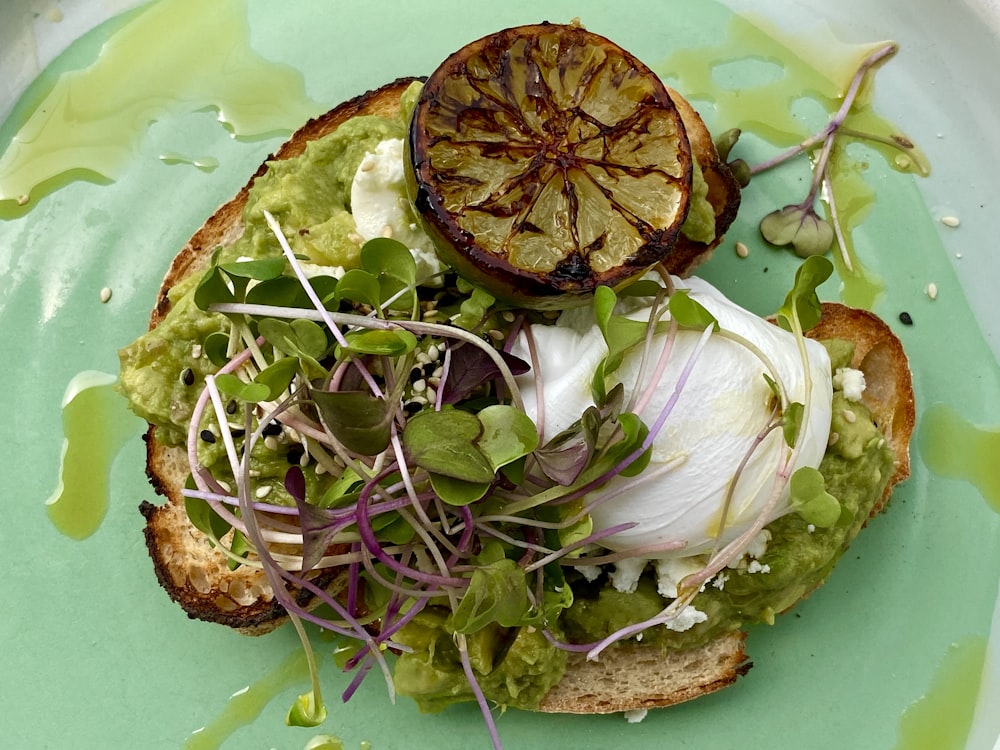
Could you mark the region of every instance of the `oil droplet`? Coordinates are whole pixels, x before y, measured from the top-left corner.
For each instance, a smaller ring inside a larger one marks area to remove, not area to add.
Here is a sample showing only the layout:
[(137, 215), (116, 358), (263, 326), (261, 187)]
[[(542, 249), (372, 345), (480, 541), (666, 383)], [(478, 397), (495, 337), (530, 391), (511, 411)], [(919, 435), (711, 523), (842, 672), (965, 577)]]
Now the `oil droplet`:
[(66, 536), (80, 540), (87, 538), (99, 528), (109, 506), (109, 481), (111, 465), (115, 457), (128, 441), (140, 433), (142, 422), (127, 411), (124, 401), (114, 390), (115, 376), (95, 371), (84, 371), (75, 376), (68, 385), (62, 403), (62, 417), (64, 433), (59, 482), (54, 492), (46, 502), (47, 514), (57, 529)]
[(196, 157), (190, 157), (178, 152), (169, 151), (160, 155), (161, 162), (168, 165), (175, 165), (180, 164), (193, 166), (204, 172), (213, 172), (219, 165), (219, 161), (215, 158), (210, 156)]
[(193, 732), (182, 746), (182, 750), (217, 750), (227, 738), (237, 730), (252, 723), (260, 714), (268, 703), (285, 689), (309, 679), (308, 665), (304, 649), (297, 649), (277, 667), (254, 683), (232, 695), (222, 713), (211, 723)]
[(45, 182), (50, 190), (67, 178), (114, 180), (119, 176), (151, 123), (166, 116), (216, 108), (219, 120), (236, 136), (252, 137), (292, 131), (323, 108), (306, 97), (302, 74), (288, 66), (266, 60), (251, 49), (245, 0), (158, 0), (136, 14), (106, 42), (96, 60), (90, 66), (61, 74), (46, 97), (29, 113), (0, 160), (0, 202), (31, 196)]
[(987, 648), (986, 638), (979, 636), (970, 636), (951, 646), (937, 670), (927, 693), (908, 707), (901, 717), (895, 750), (962, 750), (965, 746), (972, 724)]
[(964, 418), (949, 406), (942, 404), (933, 404), (922, 417), (918, 440), (919, 448), (925, 463), (931, 471), (943, 477), (965, 480), (975, 485), (991, 508), (1000, 514), (1000, 472), (996, 471), (1000, 459), (1000, 427), (992, 428), (977, 427)]

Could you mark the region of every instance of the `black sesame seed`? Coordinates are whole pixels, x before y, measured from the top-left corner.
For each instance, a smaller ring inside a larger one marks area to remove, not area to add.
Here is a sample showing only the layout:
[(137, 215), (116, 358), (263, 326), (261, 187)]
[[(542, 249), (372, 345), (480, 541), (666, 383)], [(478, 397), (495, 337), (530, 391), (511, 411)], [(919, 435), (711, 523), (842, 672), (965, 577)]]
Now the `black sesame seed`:
[(435, 371), (439, 365), (435, 362), (430, 362), (423, 365), (422, 369), (422, 373), (425, 378), (431, 376)]
[(226, 412), (229, 414), (235, 414), (238, 409), (238, 404), (235, 399), (231, 399), (226, 405)]
[(290, 447), (286, 455), (286, 459), (289, 464), (296, 465), (299, 463), (305, 452), (305, 451), (301, 444), (296, 443)]
[(262, 430), (262, 434), (265, 436), (277, 436), (281, 434), (282, 428), (280, 423), (273, 421), (266, 424)]
[(403, 409), (407, 415), (411, 416), (421, 410), (422, 406), (421, 404), (415, 401), (411, 401), (404, 404)]
[(913, 325), (913, 321), (912, 317), (909, 313), (904, 311), (899, 314), (899, 319), (903, 324), (908, 326)]
[(205, 442), (210, 444), (214, 444), (216, 442), (216, 438), (210, 429), (205, 429), (200, 432), (200, 438)]
[(232, 429), (231, 432), (232, 437), (237, 438), (243, 437), (245, 434), (245, 429)]
[(181, 374), (181, 381), (184, 385), (189, 386), (193, 385), (195, 381), (195, 376), (193, 370), (190, 368), (185, 368)]

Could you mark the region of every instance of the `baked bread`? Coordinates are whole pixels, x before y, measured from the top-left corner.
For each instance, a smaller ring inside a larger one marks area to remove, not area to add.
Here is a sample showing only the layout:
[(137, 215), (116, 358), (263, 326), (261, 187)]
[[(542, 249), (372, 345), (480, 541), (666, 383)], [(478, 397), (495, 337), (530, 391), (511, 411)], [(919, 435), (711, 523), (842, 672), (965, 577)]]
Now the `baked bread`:
[[(160, 443), (152, 426), (147, 434), (147, 473), (154, 488), (167, 499), (164, 504), (142, 503), (140, 509), (146, 520), (145, 539), (158, 579), (169, 595), (193, 618), (220, 623), (254, 636), (270, 631), (287, 619), (262, 571), (246, 565), (231, 571), (224, 556), (189, 522), (181, 493), (189, 472), (185, 449)], [(663, 652), (655, 646), (619, 646), (596, 661), (586, 661), (582, 655), (571, 655), (565, 678), (542, 700), (540, 710), (550, 712), (603, 713), (671, 705), (725, 687), (749, 668), (744, 647), (745, 633), (734, 632), (720, 636), (702, 647), (682, 652)], [(897, 465), (879, 508), (887, 498), (892, 485), (909, 475), (908, 444), (913, 425), (913, 400), (906, 360), (898, 341), (877, 317), (837, 305), (825, 305), (823, 320), (810, 336), (848, 338), (856, 343), (855, 366), (865, 371), (869, 385), (865, 396), (896, 453)], [(666, 264), (670, 272), (684, 277), (708, 257), (732, 221), (739, 205), (739, 186), (715, 150), (711, 137), (698, 114), (674, 92), (692, 147), (703, 170), (716, 216), (716, 240), (706, 245), (682, 237)], [(148, 326), (153, 330), (171, 309), (170, 290), (181, 281), (205, 271), (216, 248), (234, 243), (243, 233), (243, 212), (251, 185), (267, 168), (263, 164), (247, 185), (232, 200), (218, 209), (175, 257), (164, 280)], [(372, 114), (390, 117), (398, 113), (400, 96), (415, 79), (405, 77), (349, 101), (303, 126), (272, 158), (280, 161), (300, 154), (310, 140), (324, 136), (355, 115)], [(335, 594), (343, 585), (336, 569), (313, 572), (313, 583)], [(312, 595), (301, 591), (296, 593), (300, 604), (308, 608)]]

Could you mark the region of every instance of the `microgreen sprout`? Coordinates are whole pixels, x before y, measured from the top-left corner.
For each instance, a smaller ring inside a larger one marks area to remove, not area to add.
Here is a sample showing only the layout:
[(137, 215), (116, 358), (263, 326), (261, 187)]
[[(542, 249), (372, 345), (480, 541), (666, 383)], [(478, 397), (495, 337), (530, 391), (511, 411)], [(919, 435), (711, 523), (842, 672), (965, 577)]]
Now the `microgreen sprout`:
[[(722, 336), (758, 359), (774, 396), (775, 408), (730, 481), (733, 488), (758, 445), (796, 413), (779, 373), (762, 350), (730, 331), (660, 268), (661, 283), (646, 280), (627, 293), (650, 299), (645, 320), (624, 315), (617, 292), (598, 288), (592, 307), (608, 351), (591, 380), (593, 403), (571, 427), (543, 443), (542, 408), (536, 423), (526, 413), (518, 377), (530, 377), (537, 358), (532, 329), (548, 321), (508, 310), (456, 277), (435, 288), (419, 285), (408, 249), (385, 237), (363, 246), (360, 266), (337, 278), (307, 275), (271, 216), (266, 217), (284, 251), (279, 262), (249, 261), (215, 265), (204, 276), (195, 302), (207, 312), (224, 316), (229, 329), (217, 372), (207, 376), (190, 422), (187, 447), (192, 483), (183, 493), (192, 523), (235, 564), (263, 569), (276, 601), (286, 610), (305, 647), (313, 683), (288, 712), (289, 723), (315, 727), (326, 716), (316, 662), (305, 626), (311, 623), (351, 644), (340, 666), (354, 673), (342, 696), (348, 700), (371, 670), (381, 671), (391, 697), (395, 694), (386, 652), (407, 653), (406, 628), (425, 612), (446, 611), (458, 661), (487, 722), (494, 747), (501, 744), (468, 642), (484, 629), (540, 629), (551, 643), (595, 656), (608, 646), (678, 617), (705, 580), (741, 554), (754, 536), (748, 532), (716, 550), (656, 618), (615, 632), (597, 644), (564, 644), (557, 619), (574, 601), (564, 570), (679, 552), (687, 545), (682, 539), (612, 551), (601, 542), (636, 526), (632, 521), (596, 528), (591, 515), (597, 508), (676, 469), (682, 458), (649, 466), (654, 442), (668, 424), (710, 339)], [(800, 339), (815, 311), (813, 296), (824, 270), (809, 262), (778, 316)], [(696, 337), (665, 402), (646, 422), (639, 416), (652, 401), (681, 334)], [(799, 419), (776, 471), (773, 493), (752, 526), (759, 532), (780, 499), (805, 417)], [(835, 510), (812, 476), (797, 479), (803, 512), (824, 521)], [(641, 363), (629, 399), (616, 376), (627, 356), (638, 355)], [(511, 354), (517, 336), (526, 342), (530, 363)], [(433, 301), (434, 321), (424, 316)]]
[[(772, 245), (791, 248), (801, 258), (826, 254), (835, 244), (847, 270), (852, 271), (853, 267), (834, 194), (831, 167), (839, 137), (870, 141), (901, 152), (897, 159), (909, 165), (919, 161), (913, 143), (901, 134), (884, 135), (862, 131), (845, 125), (875, 71), (898, 52), (898, 44), (889, 43), (876, 48), (861, 61), (842, 99), (840, 106), (823, 129), (809, 138), (777, 155), (750, 167), (741, 159), (730, 161), (730, 168), (747, 183), (753, 177), (776, 167), (800, 155), (809, 154), (813, 155), (812, 178), (802, 202), (787, 205), (769, 213), (759, 222), (761, 236)], [(740, 136), (737, 129), (721, 135), (717, 144), (726, 158)], [(816, 207), (821, 199), (827, 205), (826, 218), (820, 215)]]

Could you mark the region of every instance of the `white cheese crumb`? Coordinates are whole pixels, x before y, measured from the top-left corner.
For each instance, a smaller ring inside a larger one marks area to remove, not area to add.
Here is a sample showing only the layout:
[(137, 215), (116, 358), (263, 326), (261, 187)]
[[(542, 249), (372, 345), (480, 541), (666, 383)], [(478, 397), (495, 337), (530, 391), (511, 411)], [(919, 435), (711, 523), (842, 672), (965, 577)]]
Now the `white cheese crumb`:
[(674, 599), (678, 594), (678, 586), (681, 580), (688, 575), (700, 571), (704, 565), (696, 558), (679, 558), (671, 559), (661, 559), (654, 562), (657, 576), (657, 591), (663, 598)]
[(622, 593), (632, 593), (636, 590), (639, 579), (648, 561), (641, 558), (626, 558), (615, 563), (614, 569), (610, 574), (610, 579), (612, 584), (616, 590)]
[(676, 632), (685, 632), (697, 624), (707, 620), (707, 614), (697, 609), (690, 604), (681, 610), (673, 619), (669, 620), (665, 623), (665, 627)]
[(863, 372), (852, 368), (838, 368), (833, 377), (833, 384), (834, 388), (841, 389), (846, 399), (856, 402), (861, 400), (864, 391), (866, 387), (866, 380)]
[(750, 561), (747, 568), (747, 572), (751, 574), (760, 573), (770, 573), (770, 566), (767, 564), (761, 564), (757, 559)]
[(726, 582), (729, 580), (729, 574), (723, 571), (716, 575), (712, 582), (712, 586), (720, 590), (723, 590)]
[(594, 565), (582, 565), (575, 568), (589, 582), (594, 582), (601, 574), (601, 567)]
[(761, 558), (766, 552), (768, 544), (771, 539), (771, 533), (765, 528), (754, 538), (748, 547), (746, 554), (751, 558)]
[(816, 527), (814, 524), (808, 524), (807, 529), (807, 530), (810, 534), (815, 533)]
[(624, 717), (628, 723), (632, 724), (641, 722), (646, 716), (649, 710), (645, 709), (636, 709), (623, 712)]

